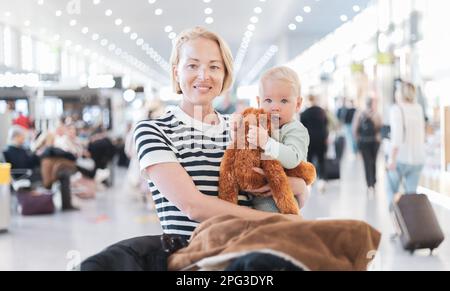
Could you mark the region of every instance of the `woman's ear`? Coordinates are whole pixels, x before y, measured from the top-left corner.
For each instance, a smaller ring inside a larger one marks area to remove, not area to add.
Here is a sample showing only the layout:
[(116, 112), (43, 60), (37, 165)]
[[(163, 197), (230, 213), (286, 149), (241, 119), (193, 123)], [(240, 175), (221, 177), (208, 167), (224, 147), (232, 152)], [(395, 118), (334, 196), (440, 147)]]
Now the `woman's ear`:
[(174, 65), (172, 66), (173, 74), (174, 78), (176, 82), (179, 82), (178, 69), (176, 65)]

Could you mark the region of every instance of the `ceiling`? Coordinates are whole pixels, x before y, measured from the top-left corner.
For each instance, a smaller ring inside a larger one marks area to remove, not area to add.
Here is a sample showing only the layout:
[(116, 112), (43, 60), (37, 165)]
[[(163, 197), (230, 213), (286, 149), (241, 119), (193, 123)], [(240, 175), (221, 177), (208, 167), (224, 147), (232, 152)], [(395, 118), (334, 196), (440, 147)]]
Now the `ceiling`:
[[(201, 25), (219, 33), (229, 44), (236, 59), (242, 61), (241, 69), (237, 73), (237, 84), (253, 81), (262, 68), (287, 62), (327, 34), (333, 31), (343, 23), (340, 16), (345, 15), (350, 19), (355, 16), (354, 5), (358, 5), (362, 9), (368, 5), (369, 0), (189, 0), (30, 0), (0, 0), (0, 22), (11, 24), (40, 37), (49, 39), (64, 44), (69, 40), (71, 46), (81, 45), (83, 49), (128, 63), (161, 82), (168, 82), (167, 64), (171, 50), (171, 40), (165, 29), (170, 25), (174, 33), (178, 33), (187, 28), (197, 25)], [(248, 50), (239, 52), (244, 38), (249, 24), (253, 24), (254, 28), (248, 41)], [(205, 23), (206, 17), (213, 17), (213, 22), (209, 24)], [(279, 48), (276, 52), (268, 50), (275, 45)], [(305, 12), (304, 6), (310, 6), (311, 13)], [(162, 14), (155, 15), (155, 9), (162, 9)], [(301, 23), (296, 21), (296, 16), (304, 17)], [(296, 30), (289, 29), (290, 24), (296, 24)], [(212, 11), (204, 11), (210, 7)]]

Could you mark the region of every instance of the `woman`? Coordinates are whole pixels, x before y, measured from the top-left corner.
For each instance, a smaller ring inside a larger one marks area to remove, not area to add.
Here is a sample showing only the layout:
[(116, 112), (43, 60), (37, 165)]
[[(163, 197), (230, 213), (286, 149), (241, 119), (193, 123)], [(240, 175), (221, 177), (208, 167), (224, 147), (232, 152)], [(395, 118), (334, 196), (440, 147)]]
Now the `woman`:
[(365, 110), (355, 115), (353, 126), (353, 134), (355, 137), (359, 149), (363, 158), (366, 179), (367, 187), (367, 195), (375, 195), (376, 176), (377, 178), (376, 169), (376, 163), (381, 140), (380, 132), (382, 124), (381, 116), (377, 113), (376, 100), (370, 97), (367, 101)]
[[(135, 140), (142, 173), (151, 181), (150, 186), (164, 233), (188, 239), (199, 223), (217, 215), (232, 215), (249, 219), (262, 219), (275, 214), (258, 211), (244, 206), (235, 205), (218, 199), (218, 182), (220, 163), (229, 140), (229, 129), (228, 118), (217, 113), (213, 108), (213, 100), (231, 87), (233, 74), (231, 53), (227, 45), (219, 36), (199, 27), (180, 33), (175, 43), (171, 58), (173, 87), (176, 93), (183, 94), (183, 100), (178, 108), (155, 120), (139, 122), (135, 130)], [(113, 246), (106, 252), (90, 259), (82, 265), (82, 269), (88, 270), (109, 268), (165, 270), (167, 254), (161, 247), (160, 236), (154, 236), (128, 240)], [(308, 190), (302, 179), (290, 178), (292, 188), (302, 197), (300, 204), (304, 204)], [(240, 205), (250, 205), (247, 197), (243, 195), (240, 199)], [(249, 192), (267, 192), (270, 188), (266, 186)], [(299, 220), (300, 216), (288, 216), (292, 219)]]
[(412, 194), (416, 193), (419, 182), (421, 172), (425, 162), (425, 119), (423, 109), (416, 101), (416, 90), (414, 85), (406, 82), (402, 82), (396, 96), (397, 104), (393, 106), (390, 115), (391, 137), (391, 150), (388, 163), (387, 188), (390, 200), (393, 199), (394, 194), (398, 193), (401, 181), (403, 180), (404, 190), (406, 194)]

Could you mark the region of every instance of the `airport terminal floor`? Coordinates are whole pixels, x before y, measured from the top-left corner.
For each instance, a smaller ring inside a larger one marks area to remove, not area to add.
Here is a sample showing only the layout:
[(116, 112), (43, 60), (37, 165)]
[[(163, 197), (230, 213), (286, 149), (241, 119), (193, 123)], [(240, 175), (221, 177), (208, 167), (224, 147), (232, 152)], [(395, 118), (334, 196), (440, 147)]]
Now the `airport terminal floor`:
[[(117, 169), (115, 186), (97, 194), (96, 200), (75, 200), (74, 204), (78, 205), (81, 210), (72, 212), (58, 212), (54, 215), (26, 217), (14, 214), (9, 233), (0, 235), (0, 252), (2, 256), (0, 263), (0, 270), (64, 270), (73, 268), (80, 261), (102, 250), (107, 246), (119, 241), (134, 237), (161, 233), (161, 228), (154, 209), (144, 204), (137, 194), (130, 191), (120, 177), (124, 176), (124, 169)], [(394, 229), (388, 209), (388, 203), (383, 190), (384, 181), (382, 168), (384, 167), (381, 157), (379, 164), (379, 184), (375, 196), (367, 196), (361, 158), (348, 153), (343, 160), (341, 181), (330, 181), (322, 194), (315, 185), (311, 192), (311, 196), (303, 210), (304, 219), (353, 219), (365, 221), (383, 233), (381, 243), (369, 270), (386, 271), (439, 271), (450, 270), (450, 241), (446, 239), (431, 257), (428, 250), (419, 250), (413, 255), (403, 249), (399, 241), (390, 239)], [(443, 227), (450, 218), (450, 209), (434, 204), (436, 214)], [(444, 227), (445, 236), (450, 236), (449, 227)]]

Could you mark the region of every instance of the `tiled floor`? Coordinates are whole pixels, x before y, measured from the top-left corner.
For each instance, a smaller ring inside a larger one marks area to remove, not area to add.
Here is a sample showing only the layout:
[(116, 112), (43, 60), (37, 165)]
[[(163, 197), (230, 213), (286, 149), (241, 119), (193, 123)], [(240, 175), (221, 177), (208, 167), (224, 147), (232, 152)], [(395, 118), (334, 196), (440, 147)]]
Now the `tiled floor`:
[[(97, 195), (96, 200), (86, 201), (77, 201), (81, 207), (82, 211), (67, 213), (58, 212), (54, 215), (38, 217), (25, 217), (14, 215), (9, 233), (0, 234), (0, 270), (65, 270), (77, 262), (97, 252), (115, 242), (136, 236), (159, 234), (161, 230), (154, 211), (149, 210), (125, 187), (123, 182), (117, 181), (115, 187)], [(343, 166), (343, 180), (328, 183), (324, 194), (318, 193), (314, 187), (311, 196), (302, 214), (308, 219), (329, 218), (357, 219), (366, 221), (383, 233), (382, 242), (371, 269), (378, 270), (450, 270), (450, 240), (446, 240), (433, 256), (429, 256), (428, 251), (418, 252), (413, 256), (402, 250), (399, 242), (390, 240), (393, 229), (382, 187), (378, 189), (375, 197), (369, 198), (366, 194), (361, 161), (359, 158), (350, 158), (348, 154)], [(436, 206), (436, 212), (446, 236), (450, 238), (450, 229), (449, 225), (450, 211)], [(380, 186), (383, 180), (380, 174)]]

